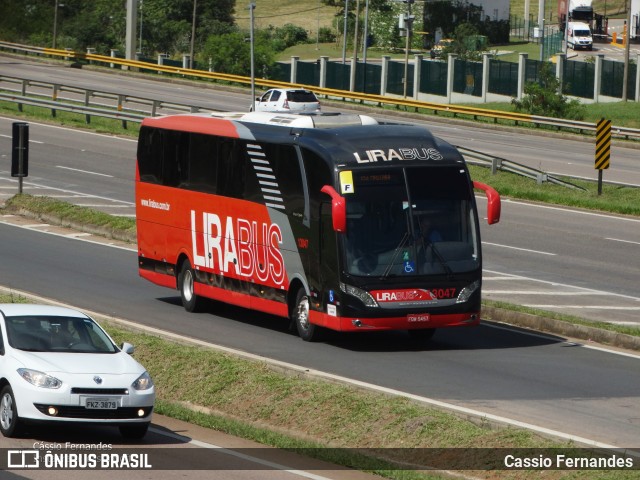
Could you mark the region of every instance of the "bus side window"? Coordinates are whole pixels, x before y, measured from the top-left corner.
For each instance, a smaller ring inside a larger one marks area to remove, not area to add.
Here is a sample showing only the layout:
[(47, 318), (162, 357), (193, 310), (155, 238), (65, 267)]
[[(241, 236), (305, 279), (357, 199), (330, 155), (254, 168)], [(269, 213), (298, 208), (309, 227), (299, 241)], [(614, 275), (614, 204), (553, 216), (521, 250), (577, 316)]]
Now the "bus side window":
[(164, 130), (148, 127), (142, 127), (140, 133), (137, 152), (139, 175), (142, 182), (158, 184), (162, 182), (162, 163), (161, 161), (163, 153), (163, 142)]
[(266, 145), (264, 148), (266, 156), (273, 168), (282, 196), (283, 202), (289, 215), (296, 214), (291, 217), (298, 222), (302, 222), (304, 210), (304, 191), (302, 183), (302, 178), (296, 150), (293, 146), (285, 145), (277, 145)]
[(188, 171), (189, 149), (189, 141), (190, 133), (174, 131), (165, 134), (163, 166), (162, 171), (162, 184), (166, 186), (171, 186), (176, 187), (185, 182), (187, 178)]
[(185, 188), (202, 192), (212, 193), (216, 193), (218, 155), (217, 148), (219, 141), (218, 137), (200, 134), (191, 134), (189, 152), (188, 173), (184, 187)]

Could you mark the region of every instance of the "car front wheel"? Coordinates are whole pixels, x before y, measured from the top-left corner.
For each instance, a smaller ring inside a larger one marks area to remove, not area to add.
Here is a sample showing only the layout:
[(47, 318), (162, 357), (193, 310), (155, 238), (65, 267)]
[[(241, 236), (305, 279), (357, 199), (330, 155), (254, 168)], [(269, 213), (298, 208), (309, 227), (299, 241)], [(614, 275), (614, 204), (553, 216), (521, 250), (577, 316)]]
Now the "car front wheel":
[(20, 419), (18, 415), (14, 394), (10, 386), (6, 385), (2, 390), (0, 394), (0, 432), (6, 437), (14, 437), (19, 433), (20, 427)]

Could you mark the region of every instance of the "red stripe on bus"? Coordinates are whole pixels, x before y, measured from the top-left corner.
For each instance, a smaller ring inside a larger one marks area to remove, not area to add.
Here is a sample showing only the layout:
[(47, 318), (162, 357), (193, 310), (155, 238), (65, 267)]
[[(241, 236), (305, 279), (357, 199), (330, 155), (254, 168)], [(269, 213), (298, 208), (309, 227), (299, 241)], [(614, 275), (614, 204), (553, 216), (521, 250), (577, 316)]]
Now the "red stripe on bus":
[[(381, 318), (371, 317), (364, 317), (356, 318), (333, 316), (323, 312), (315, 311), (309, 311), (309, 319), (311, 323), (331, 329), (346, 332), (359, 331), (424, 329), (463, 326), (474, 326), (480, 324), (480, 316), (479, 312), (464, 313), (456, 314), (431, 314), (429, 322), (410, 322), (406, 316)], [(361, 326), (354, 325), (358, 320), (361, 324)]]
[(214, 135), (224, 137), (239, 138), (235, 124), (228, 120), (200, 116), (184, 115), (173, 115), (164, 117), (148, 117), (143, 120), (142, 126), (149, 126), (159, 128), (189, 132)]

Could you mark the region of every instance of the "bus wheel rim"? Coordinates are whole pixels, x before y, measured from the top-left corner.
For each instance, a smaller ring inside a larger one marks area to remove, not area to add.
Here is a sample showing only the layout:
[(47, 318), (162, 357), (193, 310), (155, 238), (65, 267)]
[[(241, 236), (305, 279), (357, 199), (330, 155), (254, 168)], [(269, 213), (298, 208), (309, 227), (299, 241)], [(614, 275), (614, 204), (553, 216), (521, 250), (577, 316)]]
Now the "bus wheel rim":
[(187, 270), (184, 274), (183, 283), (183, 295), (186, 300), (189, 301), (193, 298), (193, 277), (191, 271)]
[(309, 301), (307, 297), (303, 297), (300, 302), (297, 309), (297, 320), (300, 326), (304, 331), (308, 330), (310, 325), (309, 322)]

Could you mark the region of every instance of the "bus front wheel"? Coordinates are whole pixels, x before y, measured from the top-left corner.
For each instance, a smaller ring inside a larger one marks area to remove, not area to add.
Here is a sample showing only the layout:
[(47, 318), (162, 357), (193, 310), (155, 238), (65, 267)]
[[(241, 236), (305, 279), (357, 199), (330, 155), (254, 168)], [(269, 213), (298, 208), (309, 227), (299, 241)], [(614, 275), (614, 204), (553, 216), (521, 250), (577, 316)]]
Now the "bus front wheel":
[(305, 341), (317, 341), (321, 335), (321, 328), (311, 323), (310, 322), (309, 317), (310, 305), (309, 298), (303, 289), (299, 289), (296, 296), (296, 302), (291, 314), (291, 320), (295, 323), (299, 336)]
[(178, 278), (178, 289), (180, 292), (181, 300), (184, 307), (188, 312), (196, 312), (200, 309), (202, 301), (195, 293), (194, 288), (195, 274), (188, 261), (186, 261), (182, 264)]

